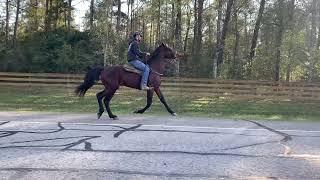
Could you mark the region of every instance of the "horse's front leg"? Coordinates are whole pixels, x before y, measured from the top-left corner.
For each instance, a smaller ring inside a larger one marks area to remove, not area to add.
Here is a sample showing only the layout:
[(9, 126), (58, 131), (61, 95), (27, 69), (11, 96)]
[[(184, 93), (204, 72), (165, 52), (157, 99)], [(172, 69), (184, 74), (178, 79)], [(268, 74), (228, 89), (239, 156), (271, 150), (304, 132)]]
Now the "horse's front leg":
[(155, 91), (160, 100), (164, 105), (169, 113), (174, 116), (178, 115), (168, 106), (168, 105), (160, 89), (161, 88), (157, 88), (156, 90), (155, 88)]
[(154, 90), (151, 90), (147, 91), (147, 105), (143, 108), (134, 112), (134, 113), (138, 113), (142, 114), (143, 113), (152, 105), (152, 102)]

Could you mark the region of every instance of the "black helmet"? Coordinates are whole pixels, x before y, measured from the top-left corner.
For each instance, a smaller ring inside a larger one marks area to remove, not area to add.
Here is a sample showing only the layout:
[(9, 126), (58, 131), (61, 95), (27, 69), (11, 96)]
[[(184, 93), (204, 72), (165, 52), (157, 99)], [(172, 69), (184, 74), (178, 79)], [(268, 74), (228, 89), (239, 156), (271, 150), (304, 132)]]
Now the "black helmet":
[(134, 40), (138, 34), (139, 35), (142, 36), (140, 32), (134, 32), (133, 35)]

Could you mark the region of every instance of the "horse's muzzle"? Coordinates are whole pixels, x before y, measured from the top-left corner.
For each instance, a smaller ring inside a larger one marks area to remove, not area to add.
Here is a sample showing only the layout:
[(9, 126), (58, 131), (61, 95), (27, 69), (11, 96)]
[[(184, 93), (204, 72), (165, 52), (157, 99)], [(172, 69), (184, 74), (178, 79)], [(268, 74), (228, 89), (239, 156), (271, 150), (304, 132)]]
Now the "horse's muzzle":
[(178, 59), (183, 57), (185, 55), (182, 53), (176, 52), (175, 54), (175, 58), (173, 59)]

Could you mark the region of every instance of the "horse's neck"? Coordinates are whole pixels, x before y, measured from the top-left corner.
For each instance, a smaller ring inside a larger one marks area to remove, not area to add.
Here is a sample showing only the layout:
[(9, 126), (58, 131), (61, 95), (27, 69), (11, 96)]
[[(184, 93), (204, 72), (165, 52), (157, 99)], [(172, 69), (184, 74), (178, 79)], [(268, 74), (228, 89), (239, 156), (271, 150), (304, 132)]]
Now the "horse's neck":
[(158, 72), (159, 73), (163, 74), (163, 73), (165, 69), (165, 65), (161, 58), (159, 56), (159, 58), (157, 57), (156, 59), (152, 60), (152, 61), (149, 65), (153, 70)]

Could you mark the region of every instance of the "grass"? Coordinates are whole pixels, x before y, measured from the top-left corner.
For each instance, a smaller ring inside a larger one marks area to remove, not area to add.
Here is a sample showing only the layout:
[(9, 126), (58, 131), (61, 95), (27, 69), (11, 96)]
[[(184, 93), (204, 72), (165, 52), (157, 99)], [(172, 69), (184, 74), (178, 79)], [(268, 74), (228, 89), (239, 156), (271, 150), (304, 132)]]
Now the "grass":
[[(215, 118), (250, 119), (290, 120), (318, 120), (320, 116), (320, 103), (279, 102), (261, 101), (249, 101), (225, 99), (217, 97), (200, 97), (183, 94), (178, 92), (175, 95), (171, 94), (166, 96), (168, 104), (179, 114), (185, 116), (198, 116)], [(91, 113), (96, 113), (98, 107), (95, 96), (96, 90), (89, 90), (84, 98), (75, 97), (72, 89), (68, 89), (31, 87), (0, 87), (0, 111), (33, 111), (56, 112), (68, 112)], [(140, 91), (132, 92), (127, 92), (121, 91), (111, 100), (111, 108), (114, 114), (130, 114), (138, 108), (144, 107), (146, 100), (146, 93)], [(150, 109), (145, 114), (167, 115), (165, 108), (154, 95), (154, 102)]]

